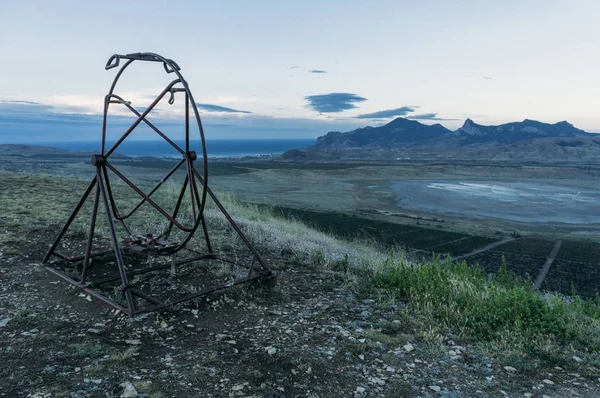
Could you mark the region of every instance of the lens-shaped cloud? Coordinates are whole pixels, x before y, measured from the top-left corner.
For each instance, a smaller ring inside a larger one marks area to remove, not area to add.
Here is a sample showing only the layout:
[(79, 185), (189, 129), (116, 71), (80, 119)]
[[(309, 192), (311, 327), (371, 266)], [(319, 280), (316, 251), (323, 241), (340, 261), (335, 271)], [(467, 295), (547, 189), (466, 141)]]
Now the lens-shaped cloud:
[(417, 107), (404, 106), (399, 108), (379, 111), (373, 113), (363, 114), (356, 116), (356, 118), (363, 119), (386, 118), (398, 116), (405, 116), (410, 113), (414, 112)]
[(224, 113), (238, 113), (249, 114), (252, 112), (242, 110), (238, 110), (222, 106), (211, 104), (206, 104), (196, 103), (196, 105), (199, 109), (204, 110), (209, 112)]
[(332, 93), (328, 94), (306, 96), (305, 99), (308, 103), (309, 108), (321, 113), (335, 113), (357, 108), (358, 107), (354, 104), (366, 101), (367, 99), (352, 93)]

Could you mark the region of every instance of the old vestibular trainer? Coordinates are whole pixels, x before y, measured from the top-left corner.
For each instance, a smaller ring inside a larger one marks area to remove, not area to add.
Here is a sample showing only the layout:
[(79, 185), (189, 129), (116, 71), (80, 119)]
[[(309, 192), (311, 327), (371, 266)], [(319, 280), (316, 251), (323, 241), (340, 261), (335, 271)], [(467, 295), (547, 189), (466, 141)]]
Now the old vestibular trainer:
[[(177, 63), (154, 53), (135, 53), (111, 56), (106, 65), (107, 70), (118, 67), (122, 60), (127, 60), (119, 70), (105, 99), (100, 153), (92, 156), (91, 162), (95, 169), (95, 175), (43, 260), (48, 270), (90, 294), (130, 315), (159, 309), (189, 300), (235, 285), (252, 281), (270, 284), (275, 283), (275, 274), (268, 266), (208, 186), (208, 164), (205, 137), (196, 103)], [(147, 194), (129, 179), (110, 162), (111, 156), (142, 122), (146, 125), (180, 154), (181, 160)], [(238, 268), (244, 272), (224, 282), (208, 286), (203, 283), (200, 288), (174, 298), (160, 299), (143, 290), (130, 281), (149, 273), (154, 273), (170, 268), (173, 274), (176, 266), (198, 262), (206, 263), (212, 261)], [(117, 83), (127, 68), (136, 61), (162, 63), (165, 72), (176, 76), (146, 109), (141, 113), (128, 102), (114, 92)], [(241, 240), (248, 250), (248, 257), (229, 259), (221, 252), (217, 253), (213, 248), (205, 217), (205, 208), (209, 198), (225, 218), (232, 230)], [(168, 103), (173, 104), (177, 93), (182, 93), (184, 97), (185, 121), (185, 147), (180, 147), (146, 118), (159, 102), (169, 93)], [(92, 192), (94, 192), (87, 242), (82, 255), (70, 256), (56, 250)], [(168, 221), (166, 229), (159, 235), (133, 235), (126, 222), (143, 206), (150, 206)], [(125, 107), (135, 115), (135, 121), (110, 148), (106, 149), (107, 118), (112, 105)], [(179, 170), (185, 174), (179, 196), (171, 212), (154, 201), (152, 195)], [(139, 195), (141, 199), (134, 208), (125, 213), (120, 212), (111, 183), (111, 178), (123, 182)], [(124, 256), (128, 252), (152, 256), (170, 256), (170, 261), (166, 261), (148, 268), (131, 270), (126, 267)], [(93, 250), (97, 245), (95, 238), (96, 220), (99, 213), (105, 213), (112, 248), (108, 250)], [(91, 259), (114, 254), (113, 271), (119, 272), (100, 278), (91, 278), (93, 266)], [(191, 150), (190, 130), (190, 108), (196, 123), (200, 136), (201, 152)], [(204, 247), (200, 250), (189, 247), (189, 242), (200, 227), (203, 231)], [(118, 293), (119, 297), (101, 292), (102, 285), (119, 282)], [(181, 210), (184, 205), (191, 206), (191, 216), (184, 222)], [(177, 243), (168, 239), (175, 227), (181, 237)], [(115, 223), (120, 225), (126, 236), (119, 239)], [(201, 157), (202, 173), (195, 168), (197, 157)], [(188, 253), (189, 257), (176, 257), (176, 253)], [(103, 204), (103, 210), (99, 209), (101, 200)], [(71, 272), (66, 272), (64, 267), (70, 268)]]

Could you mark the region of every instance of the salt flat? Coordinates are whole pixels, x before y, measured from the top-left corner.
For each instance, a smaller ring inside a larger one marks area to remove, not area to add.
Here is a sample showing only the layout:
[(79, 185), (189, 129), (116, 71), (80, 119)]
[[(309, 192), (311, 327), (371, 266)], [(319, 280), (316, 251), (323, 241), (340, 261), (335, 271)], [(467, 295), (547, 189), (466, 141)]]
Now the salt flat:
[(559, 182), (548, 182), (504, 180), (463, 180), (440, 180), (422, 179), (395, 181), (390, 183), (391, 190), (397, 195), (397, 205), (405, 209), (445, 214), (461, 215), (479, 218), (492, 218), (531, 223), (568, 224), (600, 224), (600, 190), (588, 186), (564, 185)]

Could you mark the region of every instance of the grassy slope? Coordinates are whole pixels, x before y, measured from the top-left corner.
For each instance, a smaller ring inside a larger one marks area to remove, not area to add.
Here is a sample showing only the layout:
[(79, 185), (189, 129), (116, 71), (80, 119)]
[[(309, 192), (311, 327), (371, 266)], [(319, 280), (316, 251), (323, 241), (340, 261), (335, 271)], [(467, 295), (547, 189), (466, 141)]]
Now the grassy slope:
[[(537, 363), (549, 365), (564, 364), (574, 355), (585, 358), (587, 363), (600, 368), (600, 300), (584, 300), (559, 296), (542, 296), (527, 283), (523, 283), (502, 270), (495, 276), (490, 276), (478, 269), (468, 267), (464, 264), (452, 264), (437, 258), (427, 262), (414, 263), (401, 251), (386, 251), (369, 242), (339, 240), (328, 234), (317, 231), (301, 223), (278, 217), (267, 208), (242, 204), (230, 196), (222, 195), (222, 199), (248, 236), (259, 249), (269, 254), (292, 257), (297, 267), (318, 266), (325, 272), (333, 272), (344, 282), (345, 286), (363, 296), (385, 302), (400, 300), (406, 304), (406, 309), (421, 326), (423, 333), (442, 336), (449, 333), (472, 342), (476, 342), (491, 353), (505, 357), (510, 364), (521, 363), (526, 366)], [(19, 240), (20, 233), (30, 227), (62, 222), (82, 191), (86, 183), (64, 178), (8, 173), (0, 173), (0, 204), (3, 227), (0, 233), (0, 246), (6, 253), (12, 244)], [(208, 224), (217, 229), (225, 226), (224, 217), (213, 207), (209, 207), (206, 214)], [(167, 189), (156, 199), (167, 202), (178, 194), (175, 189)], [(153, 224), (149, 211), (141, 222), (145, 225)]]
[(299, 265), (319, 263), (324, 269), (341, 274), (350, 287), (365, 297), (374, 297), (381, 301), (400, 300), (405, 302), (409, 311), (422, 322), (423, 328), (440, 335), (448, 333), (473, 341), (479, 342), (510, 357), (508, 362), (539, 362), (549, 365), (563, 364), (574, 355), (585, 356), (600, 367), (600, 299), (587, 300), (556, 295), (541, 295), (528, 283), (514, 277), (499, 263), (500, 272), (496, 275), (489, 275), (477, 268), (469, 267), (464, 263), (451, 263), (438, 258), (425, 262), (413, 262), (401, 251), (385, 251), (370, 244), (353, 241), (341, 241), (297, 222), (277, 218), (263, 208), (251, 208), (228, 199), (228, 207), (233, 209), (247, 232), (260, 247), (271, 252), (286, 252), (296, 256)]

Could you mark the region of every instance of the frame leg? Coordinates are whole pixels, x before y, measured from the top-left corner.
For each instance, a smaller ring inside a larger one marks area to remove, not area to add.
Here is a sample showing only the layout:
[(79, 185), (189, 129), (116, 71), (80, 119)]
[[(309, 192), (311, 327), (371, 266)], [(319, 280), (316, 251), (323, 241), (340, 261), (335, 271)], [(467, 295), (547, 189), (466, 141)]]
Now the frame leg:
[(135, 311), (135, 303), (130, 288), (127, 277), (125, 266), (122, 255), (119, 242), (117, 237), (114, 223), (103, 179), (102, 178), (101, 167), (104, 167), (104, 165), (97, 167), (97, 178), (100, 192), (101, 192), (111, 236), (111, 239), (119, 271), (120, 277), (122, 282), (121, 289), (128, 305), (129, 314), (133, 314)]
[(80, 281), (81, 284), (84, 285), (86, 280), (87, 274), (87, 270), (90, 263), (90, 257), (92, 249), (93, 241), (94, 234), (97, 215), (99, 198), (100, 192), (98, 185), (96, 188), (93, 207), (91, 218), (89, 231), (82, 271)]
[(46, 263), (54, 252), (56, 248), (71, 224), (77, 215), (95, 185), (97, 181), (97, 177), (94, 177), (91, 181), (82, 197), (65, 224), (41, 263)]

